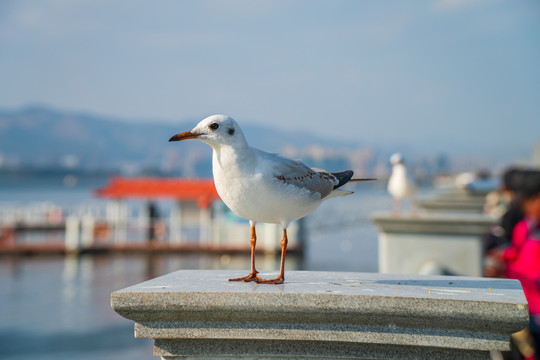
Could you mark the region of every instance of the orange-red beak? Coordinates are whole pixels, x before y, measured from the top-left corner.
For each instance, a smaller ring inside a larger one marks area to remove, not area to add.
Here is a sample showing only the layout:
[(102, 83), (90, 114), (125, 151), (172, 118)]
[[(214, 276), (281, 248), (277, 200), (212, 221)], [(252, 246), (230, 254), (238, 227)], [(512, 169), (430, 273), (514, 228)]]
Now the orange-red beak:
[(187, 132), (180, 133), (173, 136), (169, 139), (169, 142), (174, 141), (178, 141), (190, 139), (194, 139), (200, 136), (201, 134), (190, 132), (192, 131), (185, 131)]

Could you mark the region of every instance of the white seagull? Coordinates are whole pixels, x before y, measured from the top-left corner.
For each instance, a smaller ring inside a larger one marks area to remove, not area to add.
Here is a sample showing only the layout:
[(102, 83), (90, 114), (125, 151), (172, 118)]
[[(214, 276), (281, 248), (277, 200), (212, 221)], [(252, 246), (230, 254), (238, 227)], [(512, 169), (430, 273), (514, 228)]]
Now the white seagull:
[(417, 213), (417, 206), (415, 197), (417, 190), (416, 185), (413, 180), (409, 179), (407, 175), (407, 170), (404, 164), (404, 160), (402, 154), (396, 153), (391, 156), (390, 161), (392, 168), (392, 172), (388, 184), (388, 191), (394, 198), (394, 214), (398, 215), (400, 211), (401, 200), (406, 197), (411, 197), (411, 206), (413, 215)]
[[(350, 181), (374, 180), (372, 179), (351, 179), (354, 172), (350, 170), (337, 173), (330, 173), (320, 170), (312, 169), (301, 162), (263, 151), (249, 146), (240, 127), (234, 119), (225, 115), (213, 115), (204, 119), (191, 130), (174, 135), (168, 141), (179, 141), (189, 139), (197, 139), (210, 145), (213, 150), (212, 168), (215, 185), (219, 195), (226, 205), (237, 215), (250, 221), (251, 231), (251, 270), (249, 275), (241, 278), (229, 279), (229, 281), (253, 281), (260, 283), (281, 284), (285, 280), (284, 267), (287, 244), (287, 228), (290, 223), (307, 215), (313, 211), (326, 199), (352, 194), (338, 188)], [(258, 272), (255, 268), (255, 255), (256, 237), (255, 226), (257, 222), (280, 224), (283, 230), (281, 262), (279, 275), (275, 279), (265, 280), (258, 276)]]

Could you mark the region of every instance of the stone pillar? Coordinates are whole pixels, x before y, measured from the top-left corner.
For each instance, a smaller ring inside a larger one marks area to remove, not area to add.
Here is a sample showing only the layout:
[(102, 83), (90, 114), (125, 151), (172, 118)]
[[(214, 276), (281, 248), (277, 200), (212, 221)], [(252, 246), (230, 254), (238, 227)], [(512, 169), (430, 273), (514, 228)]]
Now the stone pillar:
[(396, 217), (389, 214), (376, 214), (371, 217), (379, 229), (379, 272), (384, 273), (417, 274), (433, 274), (477, 276), (483, 276), (483, 267), (484, 251), (482, 239), (482, 235), (488, 233), (490, 227), (496, 220), (486, 215), (462, 214), (426, 214), (419, 217)]
[[(243, 271), (182, 270), (112, 293), (112, 308), (121, 315), (135, 321), (135, 337), (155, 339), (154, 355), (167, 359), (195, 358), (206, 359), (240, 358), (307, 359), (490, 359), (489, 350), (509, 350), (509, 336), (528, 325), (528, 308), (520, 283), (514, 280), (442, 276), (396, 275), (365, 273), (312, 272), (290, 271), (286, 273), (286, 282), (280, 285), (228, 282), (228, 278), (245, 275)], [(274, 274), (261, 274), (267, 277)]]

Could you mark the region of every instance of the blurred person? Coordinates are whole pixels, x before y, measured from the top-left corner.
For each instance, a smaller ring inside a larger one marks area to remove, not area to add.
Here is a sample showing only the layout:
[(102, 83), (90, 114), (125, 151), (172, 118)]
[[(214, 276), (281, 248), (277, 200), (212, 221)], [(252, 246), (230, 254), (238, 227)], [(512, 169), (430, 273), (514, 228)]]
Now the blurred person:
[(156, 228), (159, 221), (160, 216), (158, 211), (157, 206), (154, 202), (150, 201), (147, 205), (147, 210), (149, 223), (148, 228), (147, 241), (150, 243), (155, 243), (158, 239), (156, 232)]
[(539, 221), (535, 214), (535, 197), (540, 190), (540, 172), (532, 170), (513, 170), (507, 174), (507, 192), (513, 195), (506, 195), (510, 197), (510, 204), (508, 210), (501, 220), (501, 226), (505, 237), (509, 237), (509, 247), (503, 251), (503, 258), (507, 267), (507, 271), (511, 271), (509, 269), (518, 257), (524, 243), (538, 228)]
[[(518, 258), (523, 246), (528, 238), (534, 234), (538, 228), (539, 220), (530, 216), (525, 216), (522, 220), (515, 225), (512, 235), (511, 244), (508, 248), (504, 249), (503, 258), (506, 264), (506, 273), (511, 272), (511, 267)], [(536, 202), (531, 199), (526, 199), (522, 202), (527, 205), (524, 207), (534, 207)]]
[(513, 233), (513, 230), (516, 224), (522, 220), (525, 217), (520, 204), (521, 191), (527, 186), (526, 182), (528, 177), (535, 176), (536, 171), (532, 170), (509, 169), (503, 176), (503, 185), (501, 191), (502, 196), (508, 203), (508, 209), (501, 219), (501, 226), (503, 229), (506, 237), (509, 241)]
[(540, 359), (540, 230), (538, 225), (540, 221), (540, 172), (527, 172), (518, 194), (519, 201), (524, 217), (514, 228), (512, 236), (512, 245), (504, 253), (504, 258), (506, 262), (506, 274), (508, 278), (516, 279), (520, 281), (524, 290), (528, 303), (530, 317), (529, 332), (534, 344), (535, 352), (535, 359)]
[[(497, 214), (500, 218), (499, 224), (492, 226), (488, 234), (483, 237), (484, 246), (486, 255), (484, 270), (484, 275), (488, 277), (504, 277), (506, 265), (514, 261), (524, 241), (524, 223), (518, 226), (519, 230), (514, 235), (514, 228), (524, 217), (520, 202), (521, 194), (525, 185), (525, 179), (529, 176), (533, 175), (536, 171), (513, 169), (506, 170), (502, 177), (502, 183), (498, 191), (498, 203), (495, 205)], [(493, 200), (494, 203), (496, 199), (492, 199), (488, 196), (485, 201)], [(495, 198), (494, 194), (488, 194)]]

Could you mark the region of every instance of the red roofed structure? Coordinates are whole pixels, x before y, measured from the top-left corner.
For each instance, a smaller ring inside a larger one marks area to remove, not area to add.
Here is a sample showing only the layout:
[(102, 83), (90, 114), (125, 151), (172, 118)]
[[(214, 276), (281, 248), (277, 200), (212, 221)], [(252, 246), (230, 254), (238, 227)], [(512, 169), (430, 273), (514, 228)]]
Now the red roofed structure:
[(172, 178), (154, 178), (150, 177), (138, 178), (117, 177), (112, 178), (109, 184), (102, 188), (96, 190), (96, 196), (104, 198), (108, 198), (117, 200), (124, 199), (175, 199), (181, 201), (196, 201), (200, 208), (208, 208), (212, 202), (220, 199), (212, 179), (194, 179)]
[[(161, 249), (249, 251), (250, 227), (231, 216), (225, 206), (211, 206), (221, 200), (215, 187), (213, 179), (161, 178), (155, 177), (127, 177), (115, 176), (103, 187), (94, 191), (97, 197), (109, 199), (103, 221), (111, 248), (124, 249), (140, 249), (146, 247), (151, 250)], [(269, 241), (259, 243), (258, 250), (274, 251), (281, 238), (281, 229), (273, 224), (260, 224)], [(297, 241), (301, 236), (296, 224), (290, 226), (289, 249), (301, 248)], [(155, 203), (158, 200), (173, 200), (173, 206), (167, 204), (159, 211)], [(82, 236), (83, 231), (73, 231), (76, 244), (83, 243)], [(140, 205), (125, 200), (141, 200), (146, 203), (141, 211)], [(139, 240), (142, 235), (145, 241), (144, 243)]]

